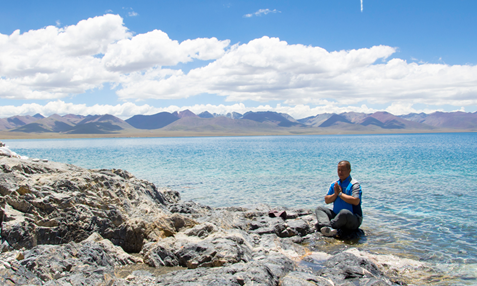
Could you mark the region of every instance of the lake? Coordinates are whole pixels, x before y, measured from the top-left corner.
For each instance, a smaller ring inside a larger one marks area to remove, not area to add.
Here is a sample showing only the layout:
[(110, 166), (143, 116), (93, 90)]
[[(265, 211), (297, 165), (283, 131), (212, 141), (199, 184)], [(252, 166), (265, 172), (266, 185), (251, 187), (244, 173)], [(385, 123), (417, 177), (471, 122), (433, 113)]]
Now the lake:
[(477, 133), (456, 133), (452, 134), (337, 135), (299, 136), (217, 137), (170, 138), (53, 139), (43, 140), (3, 140), (11, 150), (25, 156), (72, 164), (87, 168), (118, 168), (127, 170), (138, 177), (155, 183), (159, 188), (166, 187), (179, 191), (183, 200), (192, 200), (214, 207), (263, 203), (274, 206), (300, 207), (313, 209), (324, 202), (323, 198), (332, 181), (337, 180), (336, 165), (341, 160), (349, 160), (352, 165), (351, 175), (362, 184), (364, 220), (362, 227), (366, 233), (366, 239), (360, 242), (356, 247), (375, 253), (390, 253), (436, 264), (462, 277), (462, 284), (477, 284), (477, 233), (475, 226), (477, 219), (477, 189), (473, 172), (477, 162)]

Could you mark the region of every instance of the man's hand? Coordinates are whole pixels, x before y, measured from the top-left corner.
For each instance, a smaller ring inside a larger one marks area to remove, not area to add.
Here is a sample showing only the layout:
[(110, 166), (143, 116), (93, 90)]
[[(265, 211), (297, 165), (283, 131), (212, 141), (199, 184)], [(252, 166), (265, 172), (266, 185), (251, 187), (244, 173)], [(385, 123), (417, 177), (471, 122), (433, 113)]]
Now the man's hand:
[(337, 182), (335, 182), (333, 187), (334, 193), (330, 195), (326, 195), (325, 198), (325, 203), (328, 204), (333, 202), (337, 199), (340, 192), (342, 192), (342, 189), (340, 185), (338, 180)]
[(339, 195), (340, 192), (342, 192), (342, 189), (340, 185), (339, 186), (339, 181), (336, 181), (334, 185), (334, 193), (337, 195)]

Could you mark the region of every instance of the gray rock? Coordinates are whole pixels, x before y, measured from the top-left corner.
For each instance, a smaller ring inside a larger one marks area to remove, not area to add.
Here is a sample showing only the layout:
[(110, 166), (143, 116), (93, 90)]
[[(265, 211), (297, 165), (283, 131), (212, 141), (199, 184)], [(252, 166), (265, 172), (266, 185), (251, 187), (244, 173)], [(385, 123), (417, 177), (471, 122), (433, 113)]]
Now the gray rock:
[(336, 284), (343, 284), (344, 282), (356, 284), (355, 282), (361, 285), (392, 285), (393, 283), (386, 277), (382, 273), (374, 263), (367, 259), (353, 255), (352, 253), (342, 252), (331, 257), (324, 263), (324, 267), (317, 272), (318, 276), (326, 277), (333, 281)]
[[(28, 250), (22, 251), (16, 253), (3, 253), (0, 259), (8, 264), (4, 269), (0, 269), (0, 282), (15, 281), (16, 284), (32, 284), (39, 285), (45, 283), (45, 285), (104, 285), (113, 282), (117, 280), (114, 275), (114, 268), (117, 266), (138, 263), (143, 261), (141, 259), (131, 256), (123, 251), (120, 247), (114, 246), (109, 240), (105, 240), (97, 234), (94, 234), (86, 240), (80, 243), (71, 242), (63, 245), (40, 245)], [(11, 254), (16, 256), (14, 259)]]
[(293, 220), (287, 220), (287, 224), (288, 228), (292, 230), (294, 232), (298, 234), (296, 235), (302, 236), (306, 236), (306, 235), (314, 232), (314, 230), (310, 227), (308, 223), (301, 219), (297, 219)]
[(157, 244), (145, 254), (145, 263), (146, 263), (151, 266), (155, 267), (168, 266), (177, 266), (179, 265), (179, 261), (177, 257), (172, 251), (172, 250), (163, 246), (159, 244)]
[(281, 286), (334, 286), (335, 284), (330, 279), (314, 275), (310, 273), (298, 272), (294, 271), (289, 273), (279, 281)]
[[(294, 263), (328, 242), (314, 232), (315, 220), (311, 210), (280, 208), (288, 215), (280, 217), (269, 217), (270, 207), (264, 204), (237, 207), (213, 208), (190, 201), (182, 202), (178, 192), (171, 190), (158, 190), (154, 184), (136, 178), (126, 170), (88, 170), (70, 165), (51, 162), (35, 162), (16, 158), (0, 157), (0, 222), (2, 243), (0, 247), (0, 284), (63, 285), (289, 285), (392, 285), (390, 281), (375, 264), (362, 256), (341, 252), (325, 261), (328, 256), (319, 262), (309, 261), (317, 267), (302, 267)], [(135, 270), (119, 277), (116, 270), (123, 266), (122, 274), (129, 266)], [(125, 252), (138, 253), (142, 258)], [(182, 267), (189, 269), (169, 272)]]
[(290, 259), (283, 255), (279, 254), (274, 254), (267, 258), (260, 261), (255, 261), (247, 263), (238, 263), (217, 268), (199, 268), (173, 272), (160, 276), (155, 282), (161, 285), (229, 285), (233, 286), (244, 285), (278, 285), (278, 282), (282, 275), (292, 270), (294, 264)]
[(250, 261), (252, 255), (252, 251), (245, 243), (243, 238), (236, 236), (228, 236), (224, 237), (218, 237), (201, 241), (197, 243), (189, 243), (182, 246), (175, 254), (179, 261), (179, 265), (192, 269), (199, 267), (216, 267), (231, 263), (246, 262)]
[[(154, 228), (160, 228), (163, 224), (155, 223), (169, 215), (164, 196), (153, 184), (136, 178), (125, 170), (88, 170), (70, 165), (53, 162), (35, 162), (14, 158), (0, 157), (0, 183), (1, 205), (4, 213), (2, 225), (2, 237), (7, 240), (10, 246), (16, 249), (24, 248), (28, 249), (43, 244), (61, 244), (73, 241), (78, 242), (87, 238), (90, 234), (97, 232), (114, 243), (123, 247), (126, 251), (139, 252), (149, 233), (155, 233)], [(169, 192), (168, 201), (178, 197)]]
[(192, 228), (185, 231), (185, 234), (189, 236), (198, 236), (196, 237), (204, 238), (217, 231), (217, 229), (213, 224), (209, 223), (202, 223), (204, 224), (197, 225)]

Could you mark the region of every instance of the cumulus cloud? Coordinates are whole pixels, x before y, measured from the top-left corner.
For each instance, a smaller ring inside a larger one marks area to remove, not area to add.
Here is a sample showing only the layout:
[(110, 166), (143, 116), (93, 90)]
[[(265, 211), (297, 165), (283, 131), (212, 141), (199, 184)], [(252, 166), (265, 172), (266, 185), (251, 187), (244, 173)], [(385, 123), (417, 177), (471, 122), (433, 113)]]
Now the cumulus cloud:
[[(79, 104), (67, 103), (61, 100), (55, 100), (57, 101), (52, 101), (44, 105), (34, 103), (28, 104), (24, 104), (20, 106), (0, 106), (0, 118), (4, 118), (19, 115), (33, 115), (39, 113), (45, 116), (49, 116), (55, 114), (64, 115), (68, 114), (87, 115), (99, 115), (110, 114), (123, 119), (126, 119), (138, 114), (153, 114), (167, 110), (163, 108), (157, 108), (146, 104), (138, 106), (138, 105), (129, 102), (115, 105), (102, 105), (96, 104), (92, 106), (88, 106), (85, 104)], [(176, 107), (172, 110), (174, 111), (180, 109)]]
[(282, 12), (275, 9), (271, 10), (267, 8), (268, 9), (260, 9), (256, 12), (255, 13), (245, 14), (244, 17), (249, 18), (255, 16), (268, 15), (266, 14), (273, 13), (280, 13)]
[[(477, 104), (477, 66), (436, 63), (409, 62), (393, 57), (397, 48), (382, 45), (342, 51), (328, 51), (319, 47), (288, 43), (277, 38), (262, 37), (246, 43), (231, 45), (230, 41), (213, 38), (190, 39), (180, 42), (170, 38), (165, 32), (159, 30), (133, 35), (124, 24), (122, 18), (117, 15), (108, 14), (83, 20), (74, 25), (61, 28), (52, 26), (21, 33), (17, 30), (10, 35), (0, 34), (0, 98), (19, 99), (57, 99), (101, 88), (107, 82), (114, 87), (119, 98), (125, 101), (132, 101), (144, 99), (178, 99), (206, 93), (224, 96), (228, 102), (256, 101), (265, 104), (270, 101), (279, 101), (285, 106), (306, 112), (306, 105), (325, 107), (336, 111), (364, 102), (372, 104), (388, 104), (390, 112), (397, 113), (412, 109), (413, 104), (420, 103), (432, 106), (451, 105), (459, 108)], [(193, 61), (206, 61), (203, 65), (186, 72), (176, 66)], [(263, 9), (252, 15), (261, 15), (280, 11)]]
[(140, 34), (130, 39), (124, 39), (110, 46), (109, 49), (102, 59), (102, 63), (108, 70), (117, 71), (124, 73), (141, 70), (156, 66), (174, 66), (180, 63), (190, 62), (194, 59), (207, 60), (216, 59), (224, 54), (224, 50), (229, 44), (230, 40), (220, 41), (215, 38), (200, 38), (192, 40), (187, 40), (180, 43), (169, 38), (167, 34), (159, 30), (155, 30), (144, 34)]
[[(153, 80), (150, 75), (156, 73), (150, 69), (142, 75), (136, 76), (133, 85), (128, 83), (118, 94), (123, 99), (139, 98), (183, 98), (203, 93), (215, 94), (225, 96), (227, 100), (239, 102), (249, 100), (263, 102), (278, 100), (290, 105), (305, 104), (317, 104), (324, 99), (332, 99), (343, 105), (355, 104), (364, 101), (381, 104), (402, 101), (435, 105), (477, 105), (477, 66), (463, 65), (428, 64), (410, 63), (398, 58), (387, 59), (396, 52), (395, 48), (387, 46), (378, 46), (353, 50), (329, 52), (319, 47), (289, 44), (276, 38), (263, 37), (241, 45), (234, 45), (221, 57), (205, 66), (191, 70), (188, 74), (177, 73), (169, 77), (157, 77)], [(138, 93), (135, 91), (142, 87), (142, 76), (152, 92)]]
[(18, 29), (10, 35), (0, 34), (0, 98), (25, 99), (55, 99), (83, 93), (92, 89), (102, 88), (104, 83), (119, 83), (123, 74), (166, 65), (174, 66), (182, 62), (189, 62), (195, 59), (200, 60), (209, 60), (218, 58), (224, 54), (224, 50), (229, 44), (228, 40), (220, 41), (215, 38), (203, 38), (188, 40), (179, 43), (170, 39), (164, 32), (156, 30), (148, 33), (133, 36), (124, 25), (122, 18), (118, 15), (106, 14), (106, 15), (83, 20), (76, 24), (62, 28), (51, 26), (22, 33)]
[(70, 94), (79, 94), (91, 89), (101, 87), (104, 82), (119, 80), (118, 76), (104, 69), (99, 58), (94, 55), (106, 52), (107, 46), (111, 43), (130, 35), (119, 16), (113, 15), (107, 15), (81, 21), (76, 25), (63, 28), (49, 26), (42, 29), (29, 31), (22, 34), (17, 30), (10, 35), (0, 35), (0, 97), (5, 98), (28, 99), (47, 99), (64, 97)]

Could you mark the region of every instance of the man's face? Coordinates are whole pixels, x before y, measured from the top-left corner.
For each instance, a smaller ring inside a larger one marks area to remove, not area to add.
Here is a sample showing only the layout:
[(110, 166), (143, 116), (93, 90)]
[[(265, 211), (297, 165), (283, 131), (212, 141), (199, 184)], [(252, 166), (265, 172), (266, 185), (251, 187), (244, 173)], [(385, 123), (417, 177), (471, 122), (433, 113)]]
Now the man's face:
[(351, 170), (349, 169), (348, 169), (347, 165), (343, 164), (339, 164), (337, 170), (338, 175), (341, 181), (347, 178), (350, 174)]

